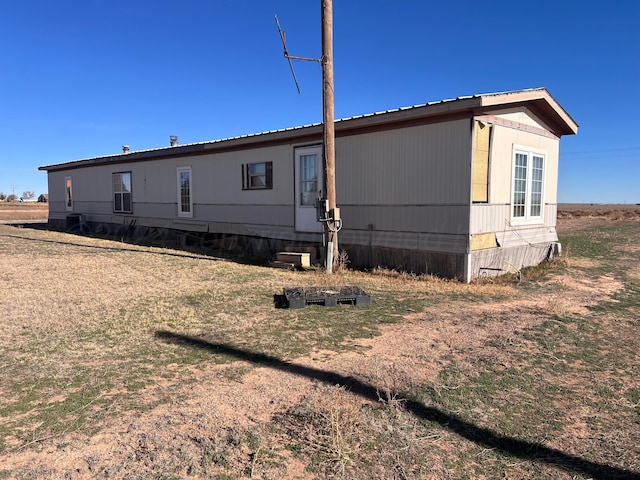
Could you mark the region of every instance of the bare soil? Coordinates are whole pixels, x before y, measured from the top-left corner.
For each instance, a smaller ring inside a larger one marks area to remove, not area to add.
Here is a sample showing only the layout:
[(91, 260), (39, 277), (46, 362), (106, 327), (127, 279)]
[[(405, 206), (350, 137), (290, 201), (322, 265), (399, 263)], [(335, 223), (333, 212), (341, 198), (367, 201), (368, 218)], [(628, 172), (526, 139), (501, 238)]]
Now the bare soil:
[[(310, 471), (310, 459), (284, 448), (291, 438), (273, 426), (275, 418), (304, 404), (317, 413), (328, 405), (341, 427), (355, 436), (363, 425), (357, 421), (363, 408), (377, 403), (341, 388), (326, 386), (292, 368), (274, 368), (240, 359), (230, 365), (206, 361), (191, 365), (167, 365), (168, 373), (136, 392), (136, 407), (119, 405), (119, 384), (101, 397), (115, 399), (107, 409), (118, 414), (92, 411), (92, 404), (86, 406), (92, 425), (33, 439), (29, 445), (9, 438), (6, 449), (0, 452), (0, 478), (139, 478), (262, 478), (266, 479), (351, 478), (347, 458), (357, 456), (357, 450), (334, 448), (333, 455), (344, 455), (343, 469)], [(540, 355), (540, 346), (521, 333), (540, 329), (549, 318), (587, 315), (595, 305), (612, 300), (625, 286), (614, 274), (604, 273), (589, 277), (575, 273), (591, 260), (572, 257), (573, 266), (541, 283), (554, 293), (542, 296), (533, 291), (524, 292), (511, 282), (470, 285), (427, 284), (420, 288), (433, 289), (436, 295), (451, 295), (447, 301), (401, 312), (402, 322), (381, 326), (378, 337), (354, 339), (348, 351), (321, 349), (289, 361), (302, 371), (322, 371), (376, 386), (381, 402), (397, 401), (397, 414), (407, 437), (418, 428), (394, 395), (427, 385), (437, 393), (457, 388), (441, 379), (444, 366), (454, 364), (463, 371), (486, 359), (503, 369), (518, 368), (508, 351), (515, 346), (525, 354)], [(41, 264), (33, 261), (30, 273), (19, 279), (18, 251), (13, 257), (2, 252), (6, 302), (0, 302), (0, 322), (6, 341), (19, 341), (22, 330), (40, 331), (42, 335), (62, 335), (81, 318), (90, 319), (92, 311), (123, 308), (128, 292), (143, 288), (150, 278), (157, 289), (198, 289), (188, 285), (189, 271), (178, 270), (173, 279), (155, 278), (153, 263), (139, 265), (124, 279), (120, 262), (99, 262), (87, 254), (83, 263), (70, 264), (64, 256)], [(553, 437), (546, 447), (601, 464), (622, 466), (632, 479), (640, 469), (640, 457), (629, 445), (640, 444), (637, 422), (625, 429), (592, 428), (603, 416), (600, 406), (585, 402), (570, 414), (565, 411), (570, 405), (556, 406), (569, 416), (560, 434)], [(460, 456), (478, 464), (496, 462), (489, 449), (476, 451), (473, 443), (449, 431), (436, 436), (407, 438), (406, 450), (429, 459), (431, 471), (414, 474), (422, 478), (460, 478), (468, 473), (459, 470), (452, 458)], [(558, 231), (570, 232), (609, 222), (640, 221), (640, 206), (568, 206), (559, 210)], [(593, 385), (609, 385), (611, 372), (577, 367), (568, 375), (552, 371), (539, 371), (539, 377), (579, 396), (588, 396)], [(502, 478), (593, 478), (587, 473), (583, 476), (551, 466), (532, 471), (532, 462), (512, 459)], [(46, 220), (46, 205), (0, 207), (0, 222)], [(618, 323), (614, 317), (602, 317), (602, 331), (619, 329), (621, 335), (637, 338), (637, 325)], [(233, 311), (221, 312), (232, 322), (256, 322)], [(413, 478), (399, 460), (393, 478)], [(463, 296), (492, 294), (490, 302), (477, 302)], [(76, 285), (56, 285), (56, 278), (79, 278)], [(477, 411), (478, 418), (491, 426), (491, 411)], [(14, 231), (0, 225), (2, 235), (15, 235)], [(625, 387), (640, 390), (640, 378)], [(67, 367), (74, 368), (71, 348)], [(637, 356), (634, 361), (626, 368), (637, 369)], [(95, 363), (102, 361), (97, 348)], [(399, 450), (394, 453), (398, 459), (405, 454)], [(161, 303), (148, 308), (162, 310)], [(625, 402), (619, 396), (610, 402)], [(0, 426), (11, 419), (0, 418)], [(231, 367), (239, 374), (229, 375)], [(98, 247), (110, 248), (107, 242)]]
[(593, 225), (594, 221), (602, 223), (621, 221), (640, 221), (640, 204), (559, 204), (557, 213), (558, 221), (557, 227), (559, 232), (583, 229)]

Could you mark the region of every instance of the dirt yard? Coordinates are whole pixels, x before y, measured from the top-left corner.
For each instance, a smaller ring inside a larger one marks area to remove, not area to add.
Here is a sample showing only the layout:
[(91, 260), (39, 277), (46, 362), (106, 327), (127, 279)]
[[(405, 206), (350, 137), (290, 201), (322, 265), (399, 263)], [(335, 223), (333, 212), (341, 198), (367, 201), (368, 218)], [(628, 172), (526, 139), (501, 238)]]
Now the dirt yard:
[[(522, 284), (509, 277), (466, 285), (386, 271), (370, 273), (346, 272), (330, 279), (319, 273), (284, 272), (181, 251), (140, 246), (40, 230), (0, 225), (0, 258), (3, 292), (0, 302), (0, 398), (0, 478), (34, 479), (38, 478), (195, 479), (419, 478), (434, 479), (481, 478), (640, 479), (640, 343), (638, 339), (640, 251), (633, 237), (640, 231), (640, 205), (628, 208), (569, 206), (559, 211), (559, 232), (573, 248), (561, 264), (526, 272)], [(291, 284), (322, 285), (329, 281), (360, 286), (373, 295), (370, 309), (307, 307), (298, 312), (274, 308), (271, 296)], [(41, 220), (45, 209), (0, 208), (6, 222)], [(610, 253), (589, 250), (599, 245), (604, 249), (613, 237), (617, 239)], [(634, 232), (628, 239), (619, 232)]]

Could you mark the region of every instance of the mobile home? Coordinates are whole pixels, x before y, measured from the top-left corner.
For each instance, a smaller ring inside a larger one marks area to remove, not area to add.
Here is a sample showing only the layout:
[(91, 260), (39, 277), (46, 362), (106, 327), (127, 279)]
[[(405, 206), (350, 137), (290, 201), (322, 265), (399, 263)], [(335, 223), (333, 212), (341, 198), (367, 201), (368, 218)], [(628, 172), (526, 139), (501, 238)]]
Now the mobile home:
[[(545, 88), (461, 97), (344, 119), (336, 121), (336, 194), (343, 225), (340, 235), (340, 250), (346, 251), (352, 266), (368, 268), (378, 266), (458, 278), (465, 281), (539, 263), (558, 247), (556, 230), (559, 142), (562, 135), (577, 134), (578, 125)], [(291, 245), (322, 246), (322, 226), (316, 218), (315, 199), (323, 196), (322, 124), (316, 124), (218, 140), (181, 145), (173, 137), (170, 146), (142, 151), (131, 151), (39, 167), (49, 174), (49, 228), (62, 229), (79, 224), (88, 230), (123, 230), (141, 237), (174, 232), (205, 238), (232, 238), (252, 254), (268, 256)]]

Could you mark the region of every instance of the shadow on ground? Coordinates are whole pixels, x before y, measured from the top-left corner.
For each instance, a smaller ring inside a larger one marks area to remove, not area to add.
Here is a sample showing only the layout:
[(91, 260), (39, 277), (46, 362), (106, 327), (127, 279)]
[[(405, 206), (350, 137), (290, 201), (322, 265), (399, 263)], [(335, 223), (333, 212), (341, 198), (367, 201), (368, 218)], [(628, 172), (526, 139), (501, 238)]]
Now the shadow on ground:
[[(640, 474), (612, 466), (589, 461), (540, 444), (501, 435), (489, 429), (480, 427), (466, 421), (457, 416), (423, 404), (423, 403), (406, 398), (403, 404), (407, 411), (424, 420), (438, 423), (441, 427), (453, 432), (466, 439), (484, 447), (498, 450), (506, 454), (531, 461), (557, 466), (569, 471), (587, 476), (594, 479), (609, 480), (640, 480)], [(166, 342), (197, 348), (251, 362), (258, 365), (314, 379), (333, 385), (338, 384), (346, 387), (351, 393), (368, 400), (376, 402), (379, 398), (376, 388), (357, 379), (332, 372), (296, 364), (262, 353), (243, 350), (228, 344), (212, 343), (202, 339), (166, 331), (157, 331), (154, 336)]]
[[(43, 239), (39, 238), (31, 238), (19, 235), (7, 234), (1, 236), (39, 243), (47, 243), (77, 247), (96, 250), (124, 252), (139, 252), (148, 254), (175, 257), (190, 258), (194, 258), (194, 254), (184, 253), (179, 253), (179, 250), (166, 250), (164, 251), (135, 248), (135, 246), (130, 244), (124, 244), (118, 247), (91, 245), (84, 243), (67, 241)], [(198, 260), (220, 261), (221, 258), (214, 257), (196, 253)], [(29, 228), (39, 229), (32, 227), (30, 224)]]

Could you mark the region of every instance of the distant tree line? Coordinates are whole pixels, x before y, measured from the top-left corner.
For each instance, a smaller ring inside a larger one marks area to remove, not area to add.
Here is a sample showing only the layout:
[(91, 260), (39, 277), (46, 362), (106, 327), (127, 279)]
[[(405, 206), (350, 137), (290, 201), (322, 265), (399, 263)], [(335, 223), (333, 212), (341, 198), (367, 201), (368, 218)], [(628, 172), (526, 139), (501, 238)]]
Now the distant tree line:
[(0, 190), (0, 202), (7, 202), (28, 201), (32, 201), (35, 197), (35, 191), (24, 191), (21, 197), (17, 197), (17, 195), (13, 194), (6, 194)]

